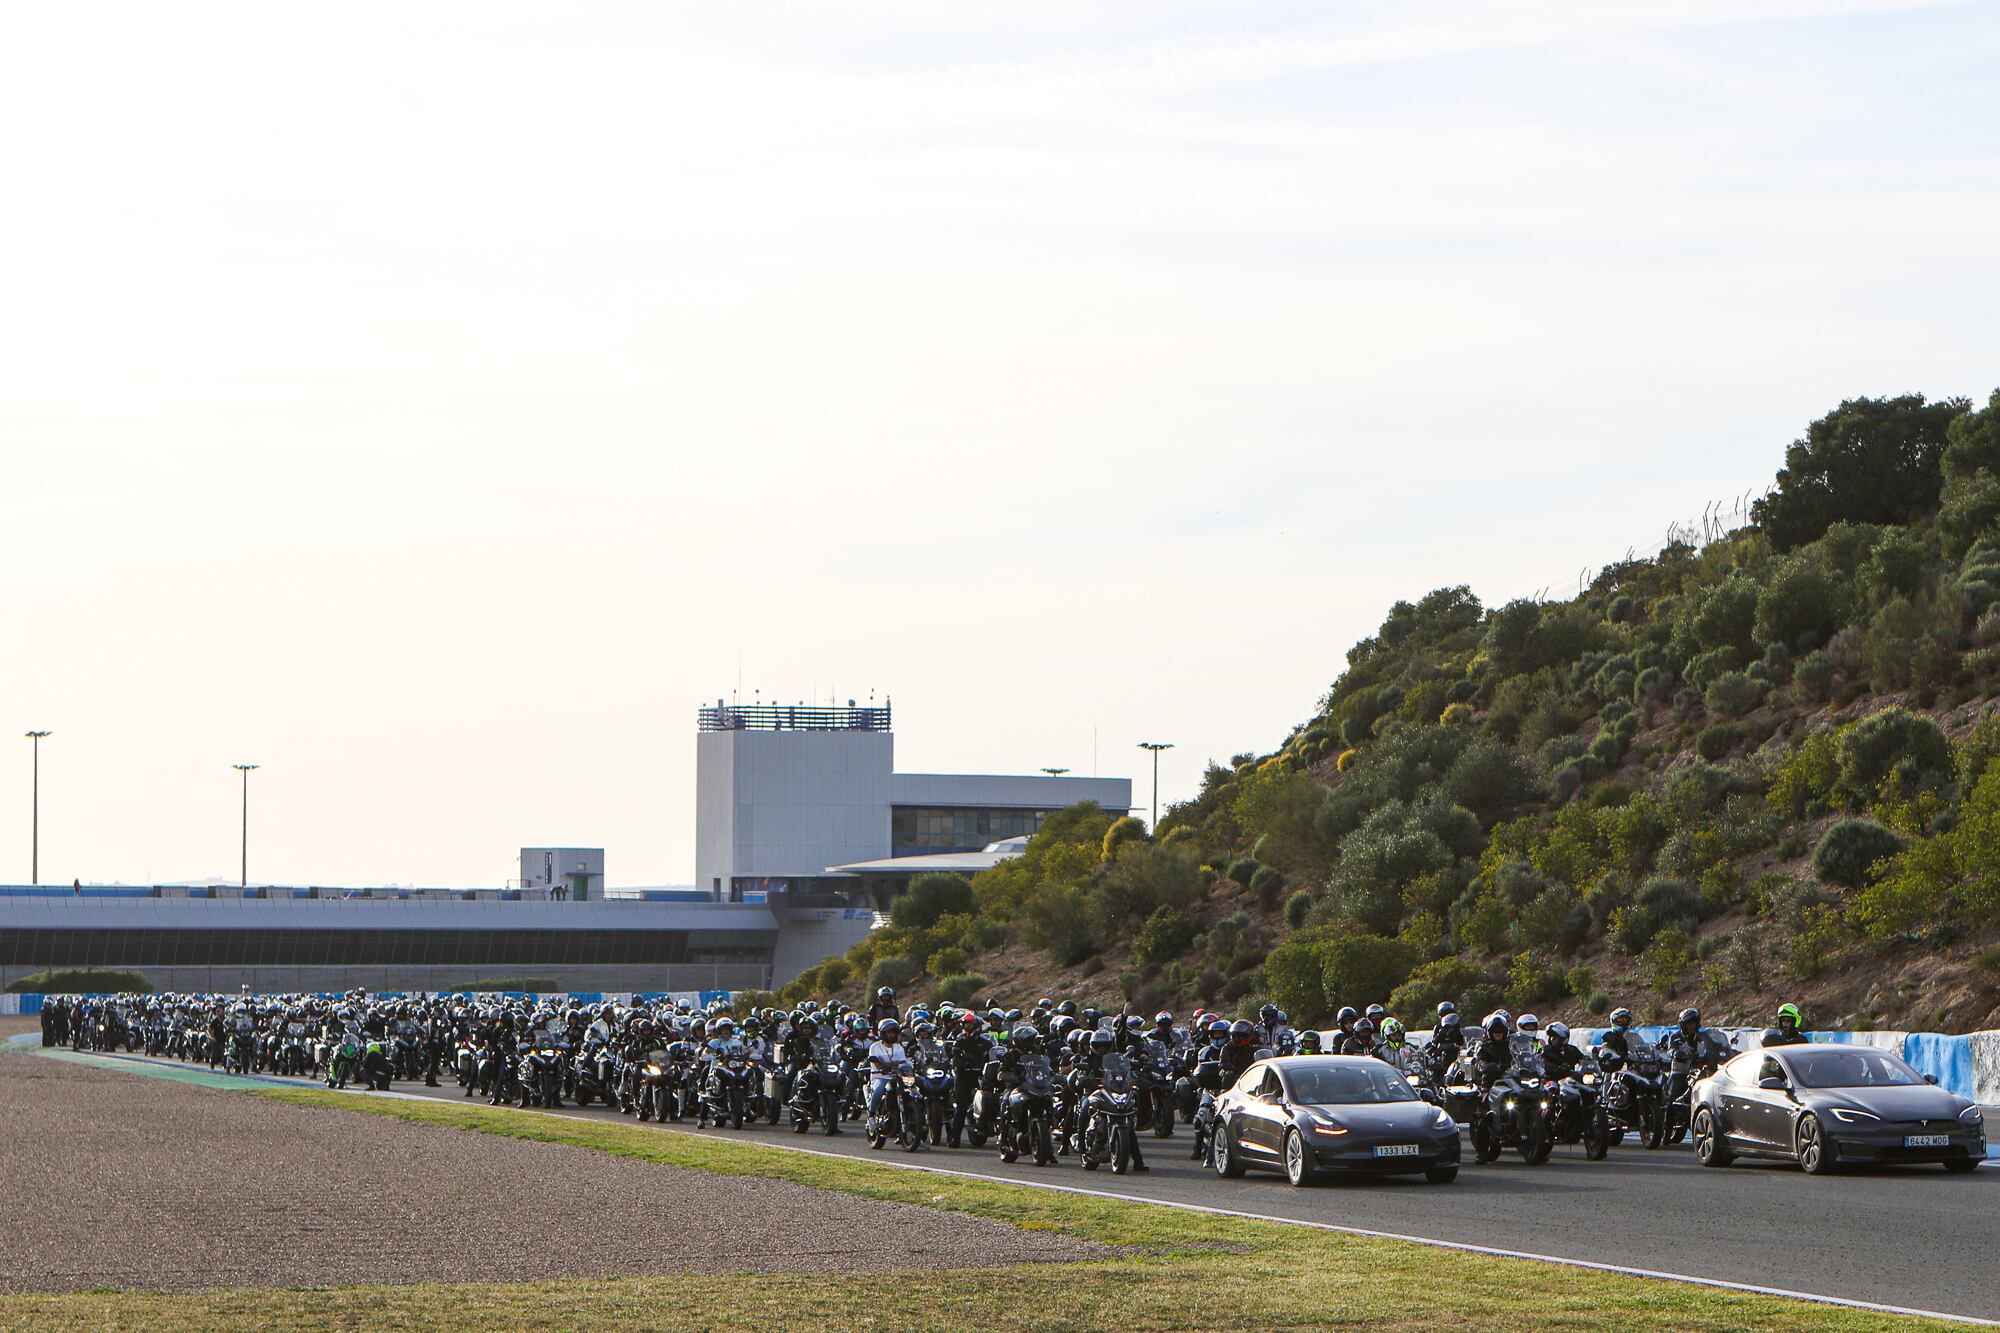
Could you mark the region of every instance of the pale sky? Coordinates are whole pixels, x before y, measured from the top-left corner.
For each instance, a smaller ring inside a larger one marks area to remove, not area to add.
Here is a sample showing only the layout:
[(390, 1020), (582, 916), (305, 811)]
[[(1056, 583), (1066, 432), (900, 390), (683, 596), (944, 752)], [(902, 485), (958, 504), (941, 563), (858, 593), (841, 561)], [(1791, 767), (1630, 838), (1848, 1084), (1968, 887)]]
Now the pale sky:
[[(1575, 582), (1714, 500), (1764, 486), (1803, 424), (1854, 394), (1986, 395), (2000, 379), (2000, 17), (1991, 6), (1736, 0), (1544, 4), (854, 4), (76, 5), (0, 4), (0, 610), (5, 721), (55, 732), (43, 745), (42, 880), (151, 881), (235, 875), (239, 787), (231, 762), (252, 761), (251, 878), (329, 884), (498, 884), (523, 843), (604, 845), (612, 884), (685, 883), (693, 877), (693, 709), (718, 697), (894, 696), (903, 770), (1015, 772), (1053, 764), (1148, 782), (1138, 740), (1167, 739), (1162, 798), (1191, 795), (1206, 759), (1280, 744), (1395, 599), (1466, 581), (1490, 604)], [(0, 791), (0, 881), (29, 874), (29, 742)]]

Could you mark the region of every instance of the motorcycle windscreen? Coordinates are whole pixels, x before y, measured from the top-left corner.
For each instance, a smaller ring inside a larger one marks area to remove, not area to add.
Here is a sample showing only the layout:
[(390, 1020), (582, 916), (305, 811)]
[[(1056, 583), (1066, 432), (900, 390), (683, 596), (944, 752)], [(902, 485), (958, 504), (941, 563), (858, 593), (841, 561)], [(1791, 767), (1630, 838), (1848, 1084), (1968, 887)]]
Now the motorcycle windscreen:
[(1030, 1096), (1045, 1097), (1053, 1095), (1053, 1077), (1048, 1058), (1037, 1055), (1023, 1058), (1020, 1064), (1022, 1081), (1020, 1090)]
[(1134, 1086), (1128, 1057), (1122, 1055), (1106, 1055), (1101, 1064), (1102, 1085), (1106, 1092), (1120, 1095), (1129, 1094)]

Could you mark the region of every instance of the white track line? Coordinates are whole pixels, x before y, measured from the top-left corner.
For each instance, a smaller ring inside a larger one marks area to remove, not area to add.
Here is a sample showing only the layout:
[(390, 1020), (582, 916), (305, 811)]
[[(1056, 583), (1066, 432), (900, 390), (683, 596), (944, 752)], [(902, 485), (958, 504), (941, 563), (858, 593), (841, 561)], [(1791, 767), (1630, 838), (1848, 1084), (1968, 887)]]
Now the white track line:
[[(1384, 1239), (1487, 1256), (1522, 1260), (1895, 1315), (1920, 1317), (1979, 1326), (2000, 1327), (1998, 1320), (1643, 1268), (1239, 1210), (1092, 1188), (987, 1174), (897, 1160), (869, 1158), (762, 1140), (734, 1139), (658, 1124), (658, 1129), (704, 1140), (738, 1142), (825, 1159), (1007, 1185), (1320, 1230), (1371, 1239)], [(448, 1099), (409, 1093), (323, 1088), (365, 1098), (390, 1098), (450, 1106), (459, 1104)], [(478, 1104), (481, 1108), (576, 1121), (584, 1118), (575, 1112)], [(229, 1075), (286, 1086), (320, 1087), (316, 1079), (310, 1082), (267, 1076)], [(92, 1052), (130, 1061), (173, 1066), (180, 1062), (122, 1053)]]

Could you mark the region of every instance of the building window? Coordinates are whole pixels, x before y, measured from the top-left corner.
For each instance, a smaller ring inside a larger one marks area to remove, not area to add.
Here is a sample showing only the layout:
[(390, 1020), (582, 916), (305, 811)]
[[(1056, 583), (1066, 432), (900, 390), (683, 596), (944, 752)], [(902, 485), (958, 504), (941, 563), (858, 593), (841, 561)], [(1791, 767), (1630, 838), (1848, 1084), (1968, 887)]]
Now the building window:
[(980, 850), (994, 841), (1034, 834), (1049, 811), (975, 808), (944, 808), (901, 806), (892, 809), (892, 846), (895, 855), (929, 854)]

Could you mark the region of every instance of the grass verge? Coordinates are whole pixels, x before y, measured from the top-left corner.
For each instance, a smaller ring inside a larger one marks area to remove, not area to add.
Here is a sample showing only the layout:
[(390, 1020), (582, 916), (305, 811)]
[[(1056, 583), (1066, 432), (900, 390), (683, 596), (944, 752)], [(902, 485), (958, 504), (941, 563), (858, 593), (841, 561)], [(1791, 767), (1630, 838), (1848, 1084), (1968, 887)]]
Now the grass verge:
[[(241, 1329), (518, 1329), (849, 1328), (1115, 1329), (1314, 1328), (1525, 1330), (1702, 1329), (1747, 1331), (1909, 1329), (1921, 1321), (1706, 1288), (1465, 1254), (1267, 1223), (906, 1171), (634, 1126), (513, 1114), (488, 1108), (400, 1101), (364, 1102), (312, 1090), (273, 1089), (251, 1095), (587, 1149), (671, 1166), (762, 1177), (1078, 1235), (1133, 1251), (1113, 1260), (908, 1273), (734, 1275), (538, 1283), (377, 1286), (316, 1290), (242, 1290), (194, 1294), (104, 1293), (0, 1296), (0, 1329)], [(728, 1225), (728, 1219), (678, 1217), (669, 1198), (633, 1201), (619, 1243), (669, 1245), (680, 1227)]]

